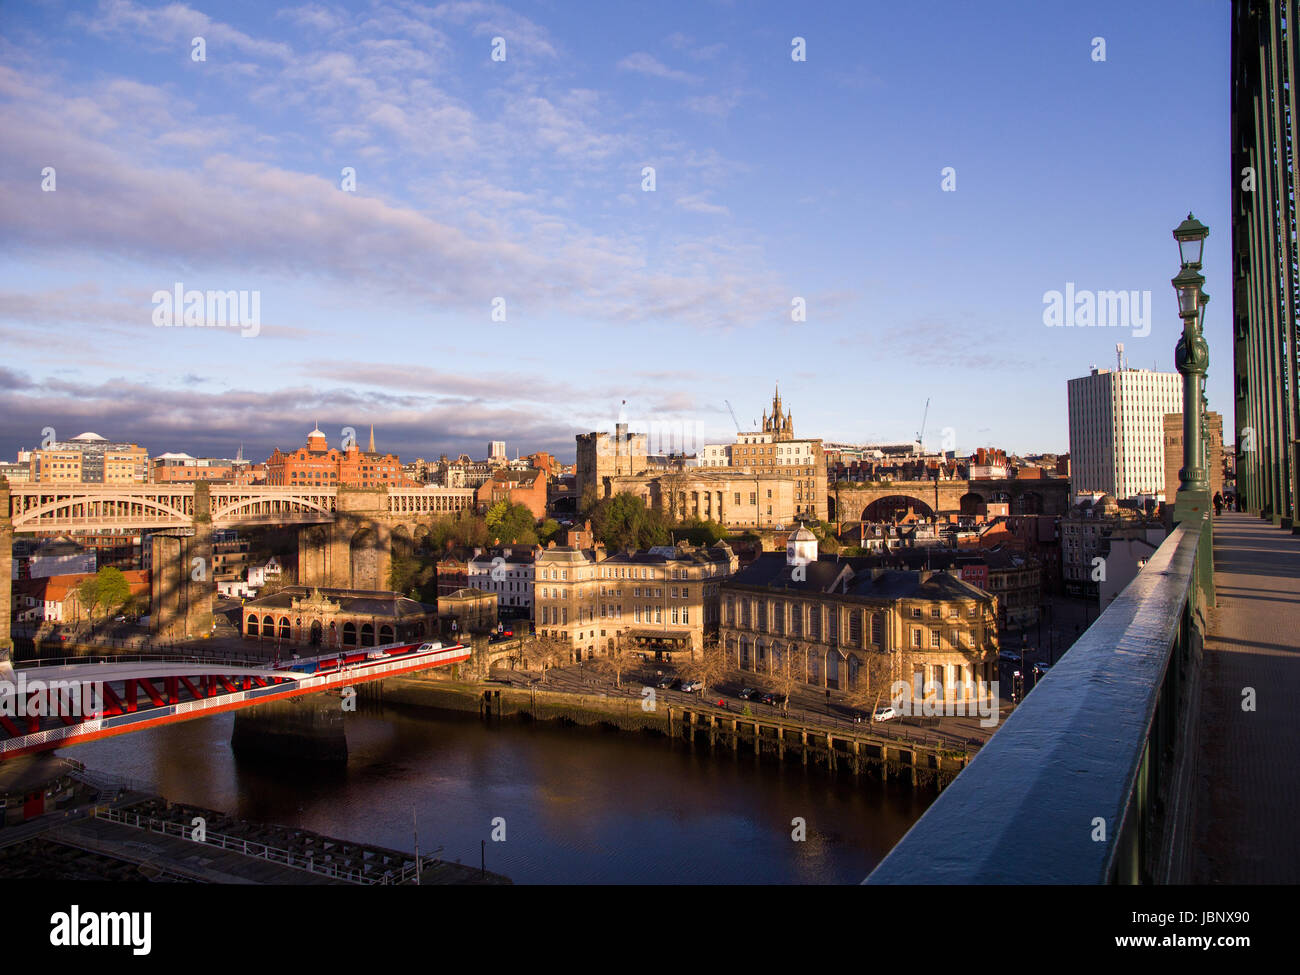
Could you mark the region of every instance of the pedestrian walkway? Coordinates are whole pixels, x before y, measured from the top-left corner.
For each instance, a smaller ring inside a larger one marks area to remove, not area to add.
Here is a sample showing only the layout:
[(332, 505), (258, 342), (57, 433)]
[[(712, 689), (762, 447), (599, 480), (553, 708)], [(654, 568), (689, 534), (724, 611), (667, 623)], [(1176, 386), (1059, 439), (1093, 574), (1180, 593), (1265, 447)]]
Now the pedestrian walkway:
[[(1212, 609), (1202, 685), (1192, 881), (1227, 884), (1294, 883), (1300, 876), (1300, 832), (1295, 827), (1296, 810), (1300, 809), (1300, 635), (1300, 538), (1245, 513), (1227, 513), (1214, 519), (1215, 578), (1218, 608)], [(1242, 709), (1247, 687), (1254, 690), (1254, 710)]]

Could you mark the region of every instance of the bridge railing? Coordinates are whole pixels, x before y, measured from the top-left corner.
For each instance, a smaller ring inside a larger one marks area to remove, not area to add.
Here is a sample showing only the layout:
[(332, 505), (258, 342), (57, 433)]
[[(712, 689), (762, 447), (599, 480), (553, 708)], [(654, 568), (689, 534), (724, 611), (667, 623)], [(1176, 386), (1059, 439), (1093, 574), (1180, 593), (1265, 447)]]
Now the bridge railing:
[(1212, 555), (1208, 522), (1176, 527), (1137, 576), (1028, 695), (979, 753), (869, 876), (870, 884), (1077, 884), (1179, 882), (1186, 854), (1185, 809), (1190, 786), (1187, 759), (1192, 694), (1199, 663)]

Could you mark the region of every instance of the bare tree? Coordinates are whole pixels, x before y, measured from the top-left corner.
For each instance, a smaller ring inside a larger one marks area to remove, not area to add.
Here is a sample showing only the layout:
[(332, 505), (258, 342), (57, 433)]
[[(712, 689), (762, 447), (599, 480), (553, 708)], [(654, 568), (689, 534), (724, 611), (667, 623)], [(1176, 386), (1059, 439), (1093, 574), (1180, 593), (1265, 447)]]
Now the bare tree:
[(608, 641), (603, 651), (598, 652), (593, 662), (596, 671), (614, 676), (616, 687), (622, 687), (622, 677), (625, 672), (633, 667), (636, 655), (632, 639), (624, 630), (607, 640), (612, 641), (612, 647)]
[(568, 663), (572, 652), (572, 646), (556, 637), (534, 634), (531, 639), (526, 639), (521, 648), (520, 655), (526, 669), (543, 671), (551, 667)]
[(772, 668), (766, 679), (775, 694), (781, 698), (782, 713), (788, 714), (791, 695), (804, 680), (804, 662), (806, 650), (787, 647), (783, 650), (772, 649)]
[(731, 672), (732, 665), (725, 651), (716, 639), (706, 641), (700, 654), (684, 666), (682, 670), (684, 677), (689, 680), (698, 680), (702, 683), (701, 696), (705, 695), (710, 687), (720, 682)]
[(873, 715), (883, 702), (891, 700), (891, 689), (896, 679), (896, 667), (895, 655), (887, 652), (873, 651), (867, 650), (862, 658), (863, 663), (858, 669), (855, 682), (845, 691), (845, 702), (854, 709)]

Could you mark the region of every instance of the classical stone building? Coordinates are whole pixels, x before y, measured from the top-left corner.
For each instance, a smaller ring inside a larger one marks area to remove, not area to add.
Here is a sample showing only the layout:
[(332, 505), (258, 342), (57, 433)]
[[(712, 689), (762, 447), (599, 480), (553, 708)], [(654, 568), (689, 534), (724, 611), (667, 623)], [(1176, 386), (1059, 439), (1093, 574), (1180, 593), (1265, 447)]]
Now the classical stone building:
[(871, 568), (851, 560), (818, 555), (816, 538), (804, 527), (790, 536), (786, 553), (765, 553), (722, 585), (721, 643), (733, 666), (762, 675), (792, 674), (800, 683), (845, 692), (862, 689), (869, 673), (875, 673), (879, 684), (907, 683), (914, 699), (936, 696), (942, 699), (975, 700), (981, 696), (981, 684), (995, 679), (998, 607), (996, 598), (950, 573)]
[(827, 466), (822, 439), (795, 439), (791, 411), (783, 411), (778, 389), (774, 395), (771, 414), (764, 412), (760, 430), (755, 432), (739, 432), (733, 444), (706, 444), (700, 452), (699, 463), (705, 469), (726, 468), (736, 472), (782, 476), (792, 480), (792, 498), (795, 515), (802, 519), (827, 519)]
[(496, 594), (500, 609), (510, 617), (532, 617), (534, 585), (534, 562), (541, 548), (528, 546), (508, 546), (477, 552), (467, 563), (468, 584), (475, 589)]
[(465, 587), (445, 596), (440, 595), (438, 599), (438, 612), (440, 631), (457, 639), (466, 634), (476, 634), (487, 633), (495, 629), (499, 619), (497, 594), (472, 587)]
[(148, 451), (136, 444), (111, 442), (96, 433), (86, 432), (68, 441), (55, 442), (29, 453), (30, 481), (38, 483), (64, 483), (140, 484), (148, 481)]
[(795, 481), (788, 476), (699, 468), (654, 474), (605, 478), (603, 497), (625, 492), (640, 496), (648, 506), (660, 509), (671, 520), (695, 518), (715, 521), (734, 529), (780, 529), (790, 526), (795, 520)]
[(436, 632), (437, 608), (390, 592), (316, 588), (294, 586), (248, 601), (242, 608), (242, 631), (246, 639), (258, 639), (326, 649), (344, 649), (382, 645), (397, 642), (414, 642)]
[(705, 639), (718, 632), (720, 584), (738, 568), (737, 558), (726, 543), (696, 548), (683, 543), (678, 546), (660, 546), (645, 551), (606, 553), (601, 549), (552, 548), (541, 552), (535, 566), (534, 626), (540, 636), (559, 640), (571, 648), (571, 659), (592, 659), (621, 647), (669, 661), (692, 659), (702, 651)]

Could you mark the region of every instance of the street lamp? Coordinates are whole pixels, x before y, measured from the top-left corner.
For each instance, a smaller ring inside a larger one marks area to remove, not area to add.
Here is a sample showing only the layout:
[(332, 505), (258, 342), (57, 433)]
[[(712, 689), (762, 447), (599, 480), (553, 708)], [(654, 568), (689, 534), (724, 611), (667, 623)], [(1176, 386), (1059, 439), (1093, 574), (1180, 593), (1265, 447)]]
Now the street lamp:
[(1181, 269), (1171, 282), (1176, 293), (1183, 332), (1176, 346), (1176, 365), (1183, 378), (1183, 460), (1173, 519), (1175, 523), (1203, 517), (1209, 505), (1209, 491), (1202, 431), (1205, 425), (1203, 397), (1204, 381), (1209, 361), (1208, 346), (1203, 336), (1204, 315), (1209, 296), (1203, 291), (1204, 279), (1200, 272), (1204, 241), (1210, 231), (1190, 214), (1172, 233), (1179, 246)]

